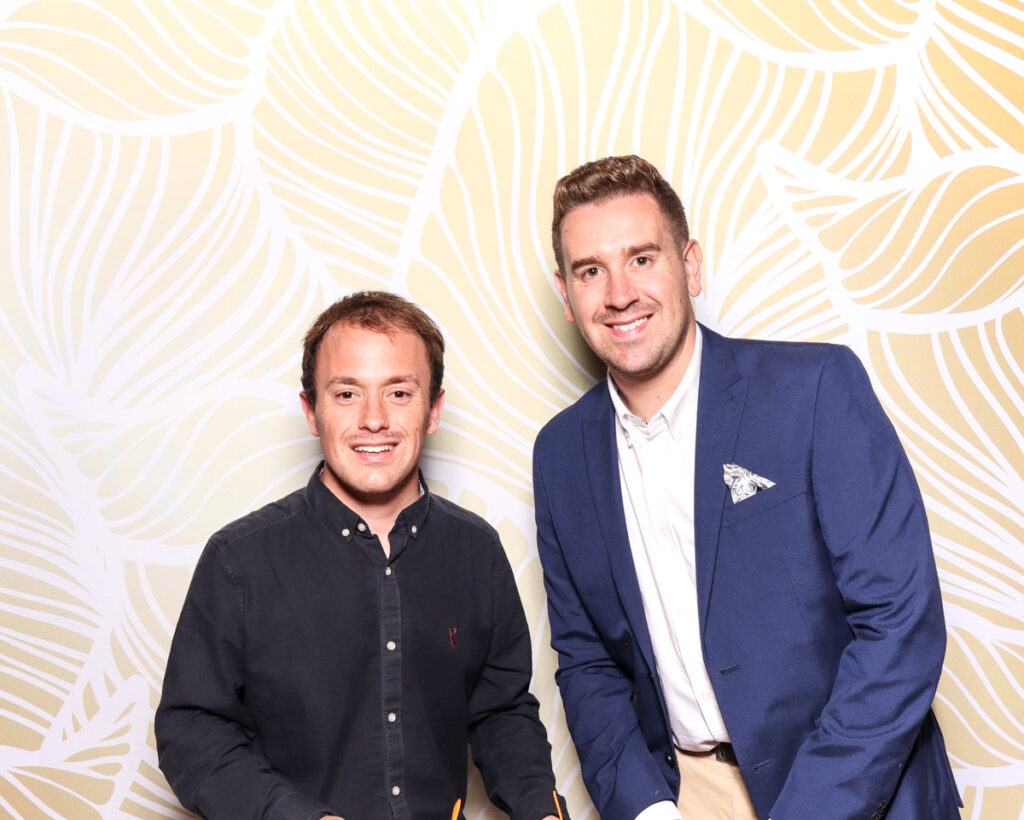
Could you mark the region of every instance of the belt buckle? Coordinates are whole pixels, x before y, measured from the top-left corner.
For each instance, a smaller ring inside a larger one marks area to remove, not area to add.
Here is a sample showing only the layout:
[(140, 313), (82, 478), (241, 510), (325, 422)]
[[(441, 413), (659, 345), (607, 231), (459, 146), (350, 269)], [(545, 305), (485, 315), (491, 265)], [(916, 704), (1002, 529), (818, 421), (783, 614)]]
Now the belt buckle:
[(722, 762), (733, 765), (739, 765), (735, 753), (731, 743), (720, 743), (714, 748), (716, 760)]

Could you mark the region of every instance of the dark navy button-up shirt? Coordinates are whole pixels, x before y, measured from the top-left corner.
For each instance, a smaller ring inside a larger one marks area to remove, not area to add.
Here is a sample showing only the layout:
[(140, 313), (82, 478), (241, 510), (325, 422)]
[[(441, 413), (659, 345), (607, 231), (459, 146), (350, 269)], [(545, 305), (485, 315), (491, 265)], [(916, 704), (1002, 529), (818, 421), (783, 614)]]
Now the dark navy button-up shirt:
[(319, 467), (306, 487), (225, 527), (211, 538), (196, 567), (173, 640), (155, 725), (161, 769), (184, 806), (212, 820), (304, 820), (334, 813), (349, 820), (450, 818), (456, 801), (465, 801), (467, 741), (492, 801), (517, 820), (536, 820), (557, 812), (549, 747), (530, 685), (531, 653), (528, 629), (512, 573), (496, 531), (477, 516), (427, 491), (399, 515), (389, 535), (390, 557), (365, 523), (322, 484)]

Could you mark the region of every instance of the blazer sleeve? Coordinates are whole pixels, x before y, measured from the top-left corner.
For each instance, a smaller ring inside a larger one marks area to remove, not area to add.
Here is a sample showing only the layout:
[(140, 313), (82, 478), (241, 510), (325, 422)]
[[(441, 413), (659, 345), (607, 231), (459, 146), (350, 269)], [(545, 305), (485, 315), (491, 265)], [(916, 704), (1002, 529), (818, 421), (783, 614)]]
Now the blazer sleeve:
[[(543, 566), (551, 629), (551, 642), (559, 657), (556, 675), (568, 725), (579, 756), (584, 780), (600, 816), (606, 820), (633, 820), (645, 807), (662, 800), (675, 802), (678, 785), (668, 783), (653, 758), (640, 725), (634, 701), (634, 681), (609, 652), (574, 584), (553, 520), (542, 465), (543, 434), (538, 439), (534, 454), (534, 483), (538, 549)], [(581, 481), (571, 486), (571, 492), (580, 492)]]
[(945, 628), (938, 581), (924, 506), (912, 469), (892, 425), (876, 397), (863, 366), (849, 349), (837, 346), (822, 367), (813, 421), (811, 475), (818, 519), (853, 637), (841, 657), (834, 685), (816, 728), (801, 746), (771, 813), (773, 820), (810, 820), (821, 816), (821, 806), (829, 805), (832, 819), (881, 816), (897, 786), (906, 761), (935, 694), (945, 651)]

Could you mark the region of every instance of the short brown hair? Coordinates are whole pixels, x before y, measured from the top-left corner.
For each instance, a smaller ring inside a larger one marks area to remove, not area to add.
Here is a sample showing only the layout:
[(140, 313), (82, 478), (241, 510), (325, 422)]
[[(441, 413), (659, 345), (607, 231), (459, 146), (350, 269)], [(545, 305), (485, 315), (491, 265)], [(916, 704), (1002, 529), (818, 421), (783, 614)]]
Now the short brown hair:
[(315, 372), (319, 350), (324, 336), (329, 328), (339, 322), (387, 334), (399, 331), (413, 332), (421, 338), (426, 347), (430, 372), (430, 402), (434, 402), (440, 394), (443, 377), (444, 340), (438, 326), (420, 307), (398, 295), (382, 291), (363, 291), (353, 293), (335, 302), (321, 313), (305, 335), (303, 349), (301, 383), (309, 405), (315, 408), (316, 396)]
[(556, 266), (563, 268), (561, 237), (560, 233), (563, 221), (569, 212), (581, 206), (613, 197), (648, 194), (656, 200), (681, 253), (689, 238), (689, 232), (684, 209), (679, 196), (654, 165), (637, 155), (607, 157), (582, 165), (559, 180), (555, 186), (552, 228), (552, 240)]

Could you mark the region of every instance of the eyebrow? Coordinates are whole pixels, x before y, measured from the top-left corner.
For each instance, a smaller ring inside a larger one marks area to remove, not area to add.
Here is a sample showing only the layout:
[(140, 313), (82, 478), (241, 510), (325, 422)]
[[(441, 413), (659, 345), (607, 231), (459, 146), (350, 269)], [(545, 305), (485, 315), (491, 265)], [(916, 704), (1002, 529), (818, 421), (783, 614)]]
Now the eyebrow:
[(653, 241), (636, 246), (632, 246), (627, 249), (627, 256), (634, 256), (649, 252), (662, 251), (661, 245)]
[[(638, 245), (630, 246), (625, 249), (625, 256), (630, 257), (645, 253), (658, 251), (662, 250), (660, 244), (653, 242), (649, 242)], [(574, 273), (580, 269), (585, 268), (599, 264), (600, 260), (596, 257), (586, 257), (573, 262), (570, 269)]]
[[(333, 387), (349, 385), (354, 385), (358, 386), (364, 384), (361, 380), (355, 377), (343, 376), (336, 376), (329, 378), (325, 385), (325, 389), (329, 389)], [(384, 381), (384, 385), (409, 384), (419, 387), (420, 383), (414, 374), (391, 376)]]

